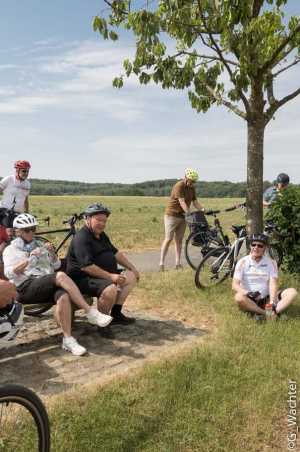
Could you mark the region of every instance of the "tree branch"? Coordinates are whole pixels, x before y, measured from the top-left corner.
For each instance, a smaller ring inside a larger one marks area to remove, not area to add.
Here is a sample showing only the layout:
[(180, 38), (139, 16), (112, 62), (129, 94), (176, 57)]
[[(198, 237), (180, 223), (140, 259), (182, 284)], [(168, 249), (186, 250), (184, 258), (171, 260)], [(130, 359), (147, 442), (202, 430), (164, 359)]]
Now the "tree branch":
[(247, 114), (241, 110), (233, 104), (225, 99), (222, 98), (222, 96), (215, 92), (215, 91), (210, 85), (206, 84), (205, 85), (205, 86), (208, 91), (211, 95), (213, 97), (219, 102), (220, 102), (236, 114), (245, 120), (247, 120)]
[[(214, 50), (217, 54), (227, 70), (228, 73), (231, 81), (238, 92), (244, 105), (246, 112), (249, 113), (250, 109), (248, 101), (246, 97), (240, 88), (238, 87), (233, 75), (232, 71), (226, 60), (223, 55), (222, 51), (219, 47), (213, 36), (209, 33), (210, 40), (212, 41)], [(206, 23), (206, 21), (201, 8), (200, 0), (196, 0), (198, 1), (198, 7), (205, 27), (207, 28)]]
[[(262, 75), (267, 69), (272, 67), (281, 51), (286, 47), (295, 36), (296, 34), (300, 32), (300, 23), (291, 34), (284, 39), (280, 46), (277, 48), (271, 57), (259, 70), (259, 71)], [(292, 48), (288, 51), (289, 54), (292, 49)]]
[(291, 67), (299, 63), (300, 61), (300, 57), (296, 58), (295, 59), (292, 63), (291, 63), (285, 67), (281, 69), (275, 73), (273, 75), (273, 79), (279, 75), (281, 73), (287, 70)]
[(289, 101), (293, 99), (299, 95), (300, 93), (300, 88), (299, 88), (287, 96), (286, 96), (280, 100), (277, 101), (272, 105), (270, 107), (265, 113), (265, 124), (267, 124), (273, 116), (276, 111), (282, 106)]
[(180, 53), (187, 55), (193, 56), (197, 56), (199, 58), (208, 59), (212, 61), (220, 61), (222, 62), (226, 61), (226, 63), (239, 67), (240, 66), (239, 63), (235, 62), (231, 60), (226, 59), (222, 59), (219, 57), (218, 57), (211, 55), (205, 55), (191, 52), (183, 51)]
[(262, 6), (264, 2), (264, 0), (254, 0), (253, 4), (252, 13), (252, 18), (254, 18), (258, 17), (259, 14)]

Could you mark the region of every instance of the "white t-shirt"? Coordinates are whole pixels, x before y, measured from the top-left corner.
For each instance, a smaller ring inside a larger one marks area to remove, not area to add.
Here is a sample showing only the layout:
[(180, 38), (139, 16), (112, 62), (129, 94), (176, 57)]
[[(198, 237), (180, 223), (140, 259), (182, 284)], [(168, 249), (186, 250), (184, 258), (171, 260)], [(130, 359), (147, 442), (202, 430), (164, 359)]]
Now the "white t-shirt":
[(235, 270), (233, 278), (239, 280), (243, 288), (248, 291), (260, 291), (262, 298), (266, 297), (269, 293), (269, 284), (270, 278), (278, 278), (278, 271), (276, 262), (268, 256), (264, 255), (259, 262), (255, 261), (249, 254), (238, 261)]
[[(24, 212), (24, 208), (25, 200), (29, 194), (31, 185), (27, 179), (23, 180), (19, 180), (13, 175), (3, 178), (0, 182), (0, 188), (3, 192), (2, 198), (0, 204), (0, 206), (5, 208), (10, 209), (14, 206), (14, 210), (20, 213)], [(15, 200), (15, 205), (13, 204)]]
[[(22, 283), (32, 276), (37, 277), (51, 274), (60, 267), (60, 261), (57, 257), (52, 255), (43, 245), (43, 243), (35, 239), (27, 245), (19, 236), (11, 242), (11, 244), (6, 247), (3, 252), (4, 272), (6, 277), (18, 287)], [(13, 269), (17, 264), (29, 258), (29, 262), (23, 273), (14, 273)], [(30, 254), (34, 250), (38, 250), (38, 254), (34, 256)]]

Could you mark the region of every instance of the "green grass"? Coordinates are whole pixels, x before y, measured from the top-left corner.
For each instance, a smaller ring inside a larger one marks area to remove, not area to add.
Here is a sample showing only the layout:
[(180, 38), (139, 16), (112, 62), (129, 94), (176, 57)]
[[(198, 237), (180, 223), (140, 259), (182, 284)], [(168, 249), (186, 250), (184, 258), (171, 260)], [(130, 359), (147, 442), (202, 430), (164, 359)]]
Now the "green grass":
[[(211, 452), (286, 450), (288, 379), (297, 380), (300, 372), (299, 349), (299, 306), (295, 305), (289, 310), (289, 320), (259, 324), (238, 311), (232, 301), (229, 282), (208, 292), (199, 291), (193, 287), (192, 272), (186, 270), (182, 272), (167, 272), (163, 274), (150, 274), (142, 280), (135, 294), (141, 309), (160, 311), (167, 316), (172, 312), (174, 318), (187, 318), (191, 324), (199, 325), (208, 318), (214, 328), (189, 353), (166, 359), (155, 365), (149, 365), (142, 371), (130, 377), (120, 379), (104, 387), (92, 385), (70, 395), (60, 396), (48, 405), (51, 417), (53, 450), (57, 452), (107, 451), (184, 452), (192, 451)], [(284, 286), (288, 281), (282, 280)]]
[[(50, 215), (51, 219), (51, 229), (62, 228), (62, 221), (66, 219), (74, 213), (80, 213), (88, 205), (93, 202), (103, 202), (112, 210), (112, 214), (109, 219), (107, 230), (113, 240), (119, 248), (127, 250), (141, 250), (147, 248), (159, 248), (164, 234), (163, 216), (167, 198), (159, 197), (115, 197), (61, 196), (30, 196), (30, 210), (37, 216), (42, 218)], [(227, 231), (232, 223), (236, 223), (245, 222), (243, 214), (239, 209), (233, 212), (221, 214), (219, 218)], [(222, 209), (233, 205), (241, 200), (229, 198), (222, 199), (205, 199), (201, 200), (207, 208)], [(64, 236), (58, 234), (56, 235), (47, 237), (56, 243)], [(47, 229), (42, 223), (40, 229)]]

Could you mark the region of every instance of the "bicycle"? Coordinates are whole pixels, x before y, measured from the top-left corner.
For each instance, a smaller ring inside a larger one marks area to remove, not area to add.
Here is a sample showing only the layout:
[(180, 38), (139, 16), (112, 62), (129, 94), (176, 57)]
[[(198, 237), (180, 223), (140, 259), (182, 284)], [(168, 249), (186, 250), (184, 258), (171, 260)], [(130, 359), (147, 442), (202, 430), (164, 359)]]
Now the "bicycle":
[[(37, 240), (41, 242), (41, 246), (43, 246), (47, 243), (51, 242), (43, 235), (66, 232), (65, 236), (59, 243), (55, 248), (56, 255), (68, 240), (75, 235), (76, 231), (76, 223), (83, 218), (83, 213), (79, 214), (79, 215), (75, 213), (68, 219), (62, 222), (67, 225), (68, 223), (69, 227), (60, 229), (41, 231), (35, 233)], [(39, 304), (27, 305), (23, 308), (26, 315), (34, 316), (38, 316), (49, 310), (52, 307), (53, 303), (49, 301), (49, 303), (45, 304)], [(62, 258), (62, 265), (61, 269), (63, 270), (65, 261)]]
[[(20, 385), (12, 384), (0, 386), (0, 452), (29, 451), (50, 452), (50, 430), (48, 414), (40, 398), (31, 390)], [(14, 344), (15, 339), (23, 324), (23, 307), (18, 303), (14, 302), (5, 308), (0, 308), (0, 348), (6, 348)]]
[(48, 415), (44, 405), (38, 396), (31, 390), (20, 385), (11, 384), (0, 387), (0, 451), (11, 452), (26, 450), (33, 452), (50, 452), (50, 427)]
[(193, 212), (190, 214), (186, 215), (186, 221), (190, 229), (190, 233), (186, 239), (184, 251), (186, 260), (192, 269), (196, 270), (204, 256), (213, 248), (221, 246), (227, 246), (229, 243), (229, 238), (224, 233), (217, 215), (222, 212), (229, 212), (239, 208), (244, 207), (244, 203), (239, 205), (227, 208), (222, 211), (220, 210), (210, 210), (204, 213), (206, 216), (214, 215), (214, 227), (210, 228), (205, 217), (203, 212)]
[[(244, 225), (233, 225), (231, 228), (236, 237), (235, 241), (231, 244), (230, 244), (212, 249), (204, 256), (197, 269), (194, 278), (196, 287), (200, 289), (204, 289), (221, 283), (230, 276), (233, 277), (234, 270), (239, 257), (240, 252), (243, 245), (247, 245), (246, 226)], [(277, 261), (278, 266), (280, 266), (282, 259), (282, 254), (277, 245), (271, 243), (269, 247), (269, 253), (271, 257)], [(269, 236), (276, 230), (276, 226), (269, 223), (264, 227), (264, 233)]]

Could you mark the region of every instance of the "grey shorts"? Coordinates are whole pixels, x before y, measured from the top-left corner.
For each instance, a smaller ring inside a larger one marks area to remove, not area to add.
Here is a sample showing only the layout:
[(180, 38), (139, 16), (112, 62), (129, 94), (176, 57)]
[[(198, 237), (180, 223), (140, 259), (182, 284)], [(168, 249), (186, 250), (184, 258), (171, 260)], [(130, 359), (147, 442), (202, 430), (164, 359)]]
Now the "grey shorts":
[(20, 303), (26, 304), (55, 303), (62, 295), (66, 293), (65, 291), (56, 285), (56, 274), (52, 274), (46, 275), (39, 277), (34, 278), (33, 276), (29, 278), (19, 286), (17, 288), (18, 295), (17, 298)]
[(164, 215), (165, 234), (165, 238), (171, 240), (174, 238), (174, 234), (177, 239), (181, 240), (183, 239), (186, 227), (186, 222), (184, 218), (176, 217), (168, 215)]
[(79, 289), (82, 294), (87, 295), (91, 297), (99, 297), (105, 288), (113, 284), (111, 280), (106, 279), (102, 278), (95, 278), (87, 276), (86, 277), (75, 280), (75, 282)]

